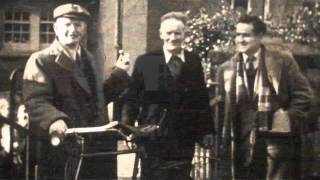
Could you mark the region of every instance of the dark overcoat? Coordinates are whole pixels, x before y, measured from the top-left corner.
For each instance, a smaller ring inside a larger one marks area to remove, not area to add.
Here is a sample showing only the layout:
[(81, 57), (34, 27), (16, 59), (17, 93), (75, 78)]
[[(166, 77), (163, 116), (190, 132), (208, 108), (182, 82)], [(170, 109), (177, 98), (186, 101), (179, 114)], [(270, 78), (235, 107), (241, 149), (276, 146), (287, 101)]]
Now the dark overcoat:
[(109, 79), (107, 79), (103, 85), (102, 71), (98, 67), (98, 62), (85, 48), (81, 48), (81, 62), (80, 67), (76, 68), (76, 64), (65, 54), (63, 48), (56, 39), (51, 46), (41, 51), (32, 54), (27, 63), (24, 74), (23, 83), (23, 96), (29, 116), (31, 133), (33, 140), (38, 137), (41, 147), (41, 151), (43, 155), (40, 159), (47, 163), (47, 165), (52, 166), (56, 163), (62, 165), (56, 166), (63, 169), (64, 162), (68, 158), (64, 157), (71, 151), (77, 151), (68, 145), (56, 147), (50, 146), (49, 128), (52, 123), (60, 119), (64, 120), (69, 128), (79, 127), (98, 126), (108, 123), (105, 117), (105, 104), (115, 99), (124, 88), (129, 77), (122, 69), (115, 69), (112, 73)]
[(213, 133), (213, 122), (211, 116), (209, 105), (208, 95), (205, 84), (203, 70), (199, 56), (192, 53), (185, 51), (185, 61), (182, 66), (181, 72), (175, 80), (171, 74), (165, 60), (164, 51), (160, 50), (145, 54), (137, 58), (132, 76), (132, 80), (124, 94), (125, 105), (122, 116), (123, 121), (132, 125), (136, 119), (140, 125), (151, 124), (156, 124), (160, 126), (160, 130), (151, 137), (144, 143), (151, 144), (147, 150), (149, 153), (162, 156), (179, 157), (192, 157), (194, 144), (196, 142), (200, 142), (202, 136), (209, 133)]

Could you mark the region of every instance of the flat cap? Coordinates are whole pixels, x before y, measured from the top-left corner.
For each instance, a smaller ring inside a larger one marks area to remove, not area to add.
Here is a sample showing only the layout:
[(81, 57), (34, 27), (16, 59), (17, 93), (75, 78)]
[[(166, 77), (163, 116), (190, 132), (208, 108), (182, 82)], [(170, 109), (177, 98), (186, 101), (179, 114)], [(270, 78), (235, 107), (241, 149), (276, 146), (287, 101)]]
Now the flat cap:
[(56, 19), (60, 17), (78, 18), (81, 19), (87, 20), (90, 16), (90, 14), (86, 9), (81, 6), (77, 4), (67, 3), (69, 4), (64, 4), (59, 6), (54, 9), (53, 14), (53, 18)]

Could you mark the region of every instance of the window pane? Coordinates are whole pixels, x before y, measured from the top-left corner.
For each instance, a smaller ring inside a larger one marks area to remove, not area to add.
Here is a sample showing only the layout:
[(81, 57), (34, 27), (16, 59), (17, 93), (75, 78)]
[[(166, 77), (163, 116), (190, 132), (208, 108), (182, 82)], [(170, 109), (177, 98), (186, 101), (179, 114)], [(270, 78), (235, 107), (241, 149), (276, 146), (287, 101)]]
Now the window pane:
[(46, 24), (41, 24), (40, 27), (40, 32), (46, 32), (47, 31)]
[(53, 21), (53, 17), (51, 12), (41, 12), (41, 21)]
[(246, 9), (248, 4), (248, 0), (235, 0), (235, 7), (242, 7)]
[(12, 12), (7, 12), (9, 11), (5, 12), (5, 20), (12, 20)]
[(23, 12), (23, 20), (29, 20), (30, 16), (30, 13), (28, 12)]
[(13, 36), (13, 42), (20, 42), (20, 34), (18, 33), (14, 33)]
[(25, 43), (27, 43), (29, 40), (29, 34), (23, 33), (21, 36), (20, 42)]
[(41, 44), (42, 43), (46, 43), (47, 41), (47, 35), (45, 34), (41, 34), (40, 39)]
[(12, 39), (12, 34), (11, 33), (9, 34), (6, 33), (5, 36), (5, 42), (10, 42)]
[(12, 31), (12, 24), (5, 24), (5, 31)]
[(13, 30), (16, 31), (20, 31), (20, 24), (13, 24)]
[(29, 32), (30, 30), (30, 25), (28, 24), (23, 24), (22, 26), (22, 30), (25, 32)]
[(21, 20), (21, 13), (19, 12), (15, 12), (14, 15), (14, 20)]
[(50, 43), (54, 41), (55, 35), (54, 34), (50, 34), (49, 37), (49, 42), (47, 43)]
[(49, 26), (49, 32), (54, 32), (53, 25), (51, 24), (47, 26)]

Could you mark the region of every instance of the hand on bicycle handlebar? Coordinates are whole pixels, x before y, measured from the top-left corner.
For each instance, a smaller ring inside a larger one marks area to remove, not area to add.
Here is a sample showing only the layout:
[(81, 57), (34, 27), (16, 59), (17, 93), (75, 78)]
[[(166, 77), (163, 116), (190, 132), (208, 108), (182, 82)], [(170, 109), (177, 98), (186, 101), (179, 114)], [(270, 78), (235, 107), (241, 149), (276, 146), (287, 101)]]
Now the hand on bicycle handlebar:
[(56, 121), (50, 125), (49, 130), (49, 134), (51, 137), (51, 143), (55, 146), (59, 144), (60, 144), (60, 143), (63, 139), (68, 128), (66, 124), (63, 120), (58, 120)]

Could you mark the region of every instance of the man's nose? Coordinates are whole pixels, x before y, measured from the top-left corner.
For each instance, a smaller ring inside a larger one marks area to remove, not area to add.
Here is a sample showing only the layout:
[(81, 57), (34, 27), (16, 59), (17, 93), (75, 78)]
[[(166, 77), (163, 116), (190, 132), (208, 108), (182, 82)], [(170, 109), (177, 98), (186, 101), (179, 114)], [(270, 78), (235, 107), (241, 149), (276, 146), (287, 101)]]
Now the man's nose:
[(235, 42), (240, 42), (244, 41), (244, 36), (242, 35), (238, 35), (237, 37), (236, 35)]
[(75, 31), (77, 29), (76, 26), (77, 25), (71, 24), (69, 27), (70, 32), (71, 31)]
[(243, 35), (236, 35), (236, 39), (240, 39), (238, 40), (242, 39), (241, 40), (243, 39)]
[(175, 40), (179, 38), (176, 37), (179, 37), (175, 34), (171, 34), (170, 37), (171, 40)]

